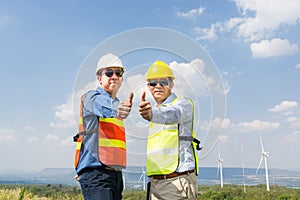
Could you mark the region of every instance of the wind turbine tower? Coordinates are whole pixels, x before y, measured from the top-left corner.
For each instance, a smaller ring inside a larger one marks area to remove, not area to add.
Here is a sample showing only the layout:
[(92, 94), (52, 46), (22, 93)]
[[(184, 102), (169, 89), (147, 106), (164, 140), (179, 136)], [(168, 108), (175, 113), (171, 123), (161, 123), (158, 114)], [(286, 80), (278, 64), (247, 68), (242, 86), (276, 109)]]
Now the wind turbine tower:
[(257, 173), (259, 169), (263, 159), (264, 159), (265, 169), (265, 173), (266, 181), (267, 191), (270, 191), (269, 184), (268, 166), (267, 165), (267, 157), (269, 157), (269, 152), (266, 152), (264, 149), (262, 139), (260, 134), (260, 140), (262, 152), (261, 158), (257, 169), (256, 172)]
[(244, 193), (246, 193), (246, 188), (245, 173), (245, 166), (244, 161), (245, 163), (244, 158), (244, 156), (243, 143), (241, 143), (241, 148), (242, 162), (242, 167), (243, 179), (243, 183)]
[(143, 177), (143, 189), (145, 192), (146, 188), (146, 173), (144, 169), (144, 168), (143, 166), (143, 170), (139, 180), (139, 183)]
[(127, 189), (126, 188), (126, 177), (125, 172), (122, 177), (123, 177), (123, 190)]
[(223, 159), (221, 158), (219, 148), (218, 151), (218, 173), (220, 170), (220, 183), (222, 189), (223, 187), (223, 178), (222, 165)]

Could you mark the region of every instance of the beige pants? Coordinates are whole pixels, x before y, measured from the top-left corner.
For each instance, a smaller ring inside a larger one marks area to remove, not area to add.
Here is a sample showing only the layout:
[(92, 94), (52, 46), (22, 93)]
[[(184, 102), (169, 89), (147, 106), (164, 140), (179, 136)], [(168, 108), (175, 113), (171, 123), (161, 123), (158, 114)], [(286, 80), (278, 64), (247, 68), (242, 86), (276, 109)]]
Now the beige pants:
[(194, 173), (191, 174), (181, 175), (177, 177), (168, 179), (162, 179), (160, 180), (151, 178), (150, 199), (151, 200), (182, 200), (186, 199), (193, 200), (197, 200), (198, 188), (196, 177)]

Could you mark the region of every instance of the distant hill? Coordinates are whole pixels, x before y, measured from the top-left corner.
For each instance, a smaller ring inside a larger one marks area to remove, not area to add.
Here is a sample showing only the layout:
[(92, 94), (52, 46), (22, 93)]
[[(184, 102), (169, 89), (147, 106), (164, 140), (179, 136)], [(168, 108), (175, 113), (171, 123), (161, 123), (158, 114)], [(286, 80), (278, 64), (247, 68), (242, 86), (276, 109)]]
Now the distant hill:
[(75, 173), (74, 169), (72, 168), (46, 168), (38, 172), (26, 172), (10, 171), (6, 171), (6, 173), (0, 172), (0, 184), (51, 184), (55, 184), (74, 185), (78, 185), (78, 182), (74, 179)]
[[(42, 170), (37, 172), (14, 171), (10, 170), (0, 171), (0, 184), (52, 184), (75, 185), (80, 185), (74, 178), (75, 174), (75, 170), (72, 168), (46, 168)], [(254, 185), (265, 184), (265, 180), (264, 169), (259, 170), (256, 175), (256, 169), (252, 168), (244, 168), (244, 176), (241, 168), (223, 168), (223, 174), (224, 184), (233, 184), (240, 185), (244, 184), (244, 179), (246, 185)], [(270, 181), (270, 185), (279, 185), (292, 188), (300, 188), (300, 171), (294, 171), (278, 169), (269, 169)], [(129, 166), (123, 171), (123, 175), (126, 181), (126, 187), (131, 188), (142, 188), (143, 183), (139, 181), (143, 168), (140, 166)], [(219, 184), (219, 175), (217, 172), (218, 169), (214, 167), (200, 167), (199, 170), (199, 175), (197, 176), (198, 184), (201, 185), (212, 185)]]
[(75, 170), (72, 168), (46, 168), (44, 169), (38, 173), (40, 176), (44, 176), (59, 175), (75, 175)]

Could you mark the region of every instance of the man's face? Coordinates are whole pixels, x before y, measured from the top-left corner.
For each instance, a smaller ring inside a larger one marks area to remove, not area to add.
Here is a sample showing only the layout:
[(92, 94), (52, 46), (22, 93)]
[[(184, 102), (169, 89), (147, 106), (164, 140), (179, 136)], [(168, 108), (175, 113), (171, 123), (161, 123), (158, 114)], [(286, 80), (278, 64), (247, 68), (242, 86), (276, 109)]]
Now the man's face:
[(124, 72), (122, 68), (118, 67), (111, 67), (104, 69), (101, 74), (101, 76), (98, 76), (98, 80), (100, 83), (103, 89), (107, 91), (108, 93), (112, 95), (117, 93), (122, 84), (123, 78), (123, 74)]
[(173, 87), (174, 83), (170, 80), (167, 78), (159, 78), (157, 79), (152, 79), (148, 81), (148, 88), (155, 100), (158, 105), (159, 105), (171, 94), (171, 90)]

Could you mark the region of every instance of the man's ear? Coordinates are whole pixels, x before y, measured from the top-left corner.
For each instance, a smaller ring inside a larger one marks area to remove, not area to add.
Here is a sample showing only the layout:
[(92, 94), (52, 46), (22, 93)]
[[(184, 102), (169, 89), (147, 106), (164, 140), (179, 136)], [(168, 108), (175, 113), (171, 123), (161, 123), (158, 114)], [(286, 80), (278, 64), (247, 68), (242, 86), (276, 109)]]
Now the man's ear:
[(101, 79), (102, 81), (102, 76), (97, 76), (97, 79), (100, 85), (102, 84), (102, 82)]
[(174, 82), (171, 82), (169, 86), (170, 89), (172, 90), (174, 86)]

